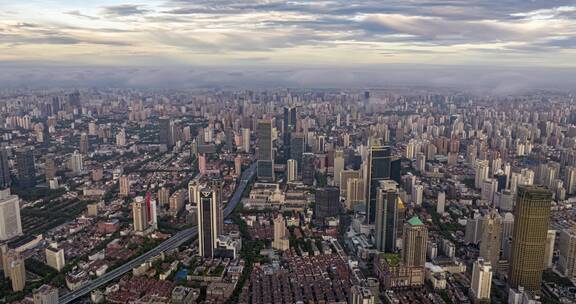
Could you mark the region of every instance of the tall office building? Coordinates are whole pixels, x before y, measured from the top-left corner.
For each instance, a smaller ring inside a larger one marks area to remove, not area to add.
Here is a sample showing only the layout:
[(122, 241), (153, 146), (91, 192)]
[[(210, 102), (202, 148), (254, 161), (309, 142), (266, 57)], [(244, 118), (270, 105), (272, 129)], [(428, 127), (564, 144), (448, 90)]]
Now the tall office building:
[(234, 145), (234, 137), (233, 130), (230, 128), (226, 128), (224, 131), (226, 139), (225, 143), (225, 147), (227, 151), (233, 151)]
[(174, 146), (175, 142), (175, 134), (174, 122), (168, 117), (162, 117), (160, 118), (159, 119), (159, 143), (165, 145), (169, 148), (173, 146)]
[(122, 175), (119, 179), (119, 195), (125, 197), (129, 195), (130, 191), (130, 180), (128, 176), (126, 175)]
[(158, 191), (157, 195), (158, 203), (161, 206), (169, 205), (170, 197), (170, 192), (169, 188), (163, 187), (161, 187)]
[(79, 143), (79, 149), (80, 153), (85, 155), (89, 153), (90, 145), (88, 134), (84, 133), (81, 133)]
[(13, 253), (6, 261), (8, 264), (8, 270), (12, 285), (12, 291), (16, 292), (24, 290), (25, 285), (26, 281), (26, 274), (24, 258), (23, 260), (18, 253)]
[(36, 184), (36, 170), (34, 160), (34, 148), (29, 146), (20, 149), (16, 151), (17, 173), (18, 180), (19, 186), (27, 188), (34, 187)]
[(333, 172), (334, 178), (333, 177), (334, 182), (334, 186), (340, 186), (341, 174), (341, 173), (344, 169), (345, 163), (344, 154), (342, 150), (337, 150), (335, 151), (334, 160)]
[(473, 269), (471, 287), (471, 291), (474, 298), (476, 302), (481, 301), (485, 301), (490, 299), (492, 274), (492, 266), (490, 262), (481, 258), (473, 263)]
[(52, 154), (48, 154), (50, 155), (46, 155), (44, 167), (45, 178), (47, 182), (48, 181), (56, 177), (57, 169), (57, 167), (54, 160), (54, 155)]
[(18, 196), (10, 194), (10, 187), (0, 191), (0, 241), (4, 241), (9, 240), (18, 236), (22, 235), (22, 228), (21, 221), (19, 200)]
[[(360, 172), (355, 170), (343, 170), (340, 175), (341, 176), (340, 183), (339, 188), (340, 186), (340, 192), (342, 197), (346, 197), (347, 195), (348, 180), (352, 178), (360, 178)], [(365, 189), (361, 190), (364, 191), (364, 190)]]
[(296, 127), (297, 114), (296, 113), (296, 108), (292, 107), (284, 107), (283, 126), (283, 138), (285, 150), (284, 149), (285, 155), (285, 159), (291, 159), (291, 135), (293, 131)]
[(41, 287), (33, 291), (33, 303), (36, 304), (58, 304), (59, 302), (59, 295), (58, 288), (53, 287), (49, 285), (42, 285)]
[(126, 134), (125, 129), (120, 129), (118, 133), (116, 135), (116, 146), (121, 147), (127, 146), (126, 145)]
[(273, 157), (272, 134), (272, 120), (260, 120), (258, 123), (257, 133), (258, 143), (257, 178), (261, 181), (274, 181), (274, 162)]
[(83, 171), (83, 161), (82, 156), (78, 151), (74, 151), (70, 159), (70, 167), (71, 171), (75, 174), (81, 174)]
[(569, 166), (567, 169), (565, 180), (565, 186), (568, 194), (572, 194), (576, 193), (576, 167)]
[(486, 261), (490, 261), (491, 265), (497, 266), (500, 258), (500, 252), (502, 232), (502, 218), (496, 209), (492, 209), (483, 219), (481, 222), (482, 224), (482, 234), (480, 244), (480, 257)]
[(33, 293), (33, 303), (36, 304), (58, 304), (59, 302), (59, 295), (58, 288), (53, 287), (49, 285), (43, 285), (39, 288), (34, 290)]
[(242, 150), (243, 152), (248, 153), (250, 152), (250, 129), (248, 128), (242, 128), (242, 137), (241, 135), (242, 141)]
[(512, 241), (512, 245), (509, 278), (509, 283), (512, 288), (516, 289), (521, 286), (527, 290), (535, 294), (540, 294), (542, 275), (544, 268), (544, 253), (546, 245), (548, 226), (549, 228), (552, 193), (543, 187), (535, 186), (520, 186), (518, 189), (516, 205), (514, 209), (514, 216), (515, 220)]
[(286, 177), (288, 182), (292, 182), (296, 180), (297, 180), (298, 174), (298, 168), (296, 160), (292, 159), (288, 159), (287, 162), (287, 172)]
[(365, 188), (363, 179), (357, 177), (347, 178), (346, 195), (346, 208), (349, 210), (354, 210), (359, 206), (363, 205), (365, 200), (364, 195)]
[(481, 189), (482, 187), (482, 183), (488, 178), (489, 174), (489, 162), (486, 160), (480, 160), (476, 162), (475, 181), (475, 188), (477, 189)]
[(382, 252), (396, 252), (396, 241), (398, 221), (398, 186), (396, 182), (391, 180), (385, 180), (380, 182), (380, 185), (377, 191), (376, 216), (375, 223), (376, 249)]
[(402, 244), (403, 248), (402, 253), (402, 261), (406, 267), (424, 267), (426, 259), (426, 247), (428, 239), (428, 232), (426, 227), (420, 219), (416, 216), (414, 216), (404, 225), (403, 240)]
[(302, 156), (302, 166), (298, 166), (302, 168), (302, 170), (298, 172), (302, 172), (302, 182), (306, 185), (310, 186), (314, 184), (316, 167), (315, 163), (316, 159), (314, 154), (312, 153), (303, 153)]
[(58, 271), (60, 271), (64, 268), (65, 264), (65, 258), (64, 249), (55, 247), (53, 246), (48, 246), (45, 250), (46, 259), (47, 265), (53, 268)]
[(416, 205), (417, 206), (421, 206), (423, 202), (423, 200), (424, 186), (420, 184), (417, 184), (412, 187), (412, 191), (411, 195), (412, 203)]
[(446, 196), (445, 192), (441, 191), (442, 192), (438, 192), (437, 198), (437, 202), (436, 211), (438, 214), (443, 215), (445, 212)]
[(468, 244), (477, 244), (480, 242), (482, 234), (482, 221), (478, 214), (475, 214), (473, 218), (471, 218), (467, 219), (466, 227), (465, 232), (465, 243)]
[(544, 255), (544, 267), (547, 268), (552, 268), (553, 264), (553, 259), (555, 246), (556, 234), (556, 230), (548, 230)]
[(147, 212), (148, 218), (147, 216), (148, 223), (155, 231), (158, 227), (157, 214), (157, 201), (152, 199), (151, 197), (151, 193), (147, 191), (146, 196), (146, 200)]
[(291, 133), (290, 148), (290, 159), (292, 159), (296, 160), (298, 166), (298, 170), (299, 174), (302, 172), (302, 168), (303, 154), (305, 151), (305, 143), (304, 134), (302, 133), (293, 133), (292, 135)]
[(199, 192), (201, 187), (200, 183), (196, 180), (191, 180), (188, 185), (188, 199), (189, 203), (193, 205), (197, 205), (198, 203), (197, 199), (199, 198)]
[(390, 147), (375, 145), (369, 147), (368, 159), (367, 159), (366, 182), (365, 184), (366, 190), (365, 198), (367, 203), (366, 205), (367, 223), (372, 225), (375, 221), (376, 215), (375, 211), (376, 207), (377, 193), (377, 189), (379, 186), (380, 181), (390, 178), (390, 166), (391, 164)]
[(317, 218), (322, 219), (329, 217), (337, 216), (340, 211), (340, 199), (339, 189), (335, 187), (328, 187), (316, 189), (315, 198), (315, 209), (314, 213)]
[(0, 146), (0, 189), (4, 189), (10, 187), (11, 183), (12, 183), (10, 175), (9, 161), (6, 147), (2, 146)]
[(273, 248), (280, 251), (289, 250), (289, 240), (286, 233), (286, 227), (284, 218), (282, 214), (278, 214), (278, 215), (274, 220), (273, 226), (274, 232), (274, 237), (272, 247)]
[(132, 206), (133, 216), (133, 227), (135, 232), (141, 232), (145, 231), (148, 227), (148, 220), (147, 207), (144, 200), (143, 196), (139, 196), (134, 199)]
[[(504, 214), (502, 222), (502, 228), (501, 247), (502, 251), (504, 248), (505, 243), (508, 243), (511, 237), (513, 232), (514, 222), (514, 216), (512, 213), (508, 212)], [(504, 260), (508, 260), (510, 256), (505, 256), (503, 253), (503, 258)]]
[(561, 274), (570, 279), (576, 278), (576, 226), (569, 229), (565, 229), (561, 231), (559, 241), (559, 250), (558, 269)]
[(199, 255), (208, 258), (212, 258), (214, 255), (214, 248), (216, 248), (218, 235), (222, 232), (219, 222), (221, 210), (219, 188), (212, 186), (207, 186), (198, 191), (197, 206), (198, 237), (199, 251)]
[(295, 129), (297, 122), (297, 108), (295, 107), (284, 107), (283, 112), (284, 133), (291, 129)]
[(426, 155), (423, 153), (419, 152), (416, 156), (416, 170), (419, 172), (424, 172), (425, 170), (426, 159)]

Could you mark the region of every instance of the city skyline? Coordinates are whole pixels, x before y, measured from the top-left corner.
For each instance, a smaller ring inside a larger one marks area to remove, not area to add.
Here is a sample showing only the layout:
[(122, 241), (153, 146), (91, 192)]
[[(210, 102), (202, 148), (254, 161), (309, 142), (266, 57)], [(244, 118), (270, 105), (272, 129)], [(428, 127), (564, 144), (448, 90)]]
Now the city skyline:
[(0, 303), (23, 304), (111, 303), (295, 303), (406, 304), (497, 303), (520, 304), (576, 303), (576, 0), (99, 0), (2, 0), (0, 10)]

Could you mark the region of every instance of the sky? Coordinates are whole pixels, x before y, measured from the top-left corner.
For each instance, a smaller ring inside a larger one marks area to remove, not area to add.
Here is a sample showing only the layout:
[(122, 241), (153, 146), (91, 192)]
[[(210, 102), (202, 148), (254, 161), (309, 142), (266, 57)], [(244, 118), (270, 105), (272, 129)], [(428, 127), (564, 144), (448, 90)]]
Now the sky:
[(302, 0), (288, 1), (266, 0), (162, 0), (140, 1), (118, 0), (89, 1), (83, 0), (0, 0), (0, 85), (39, 85), (43, 84), (105, 85), (109, 82), (130, 86), (180, 84), (193, 82), (201, 86), (209, 86), (221, 81), (226, 84), (246, 83), (256, 85), (294, 85), (311, 86), (372, 85), (415, 82), (419, 84), (455, 85), (491, 83), (495, 90), (502, 78), (513, 82), (507, 85), (525, 87), (535, 84), (569, 86), (574, 85), (576, 61), (576, 0), (443, 0), (439, 1), (421, 0)]

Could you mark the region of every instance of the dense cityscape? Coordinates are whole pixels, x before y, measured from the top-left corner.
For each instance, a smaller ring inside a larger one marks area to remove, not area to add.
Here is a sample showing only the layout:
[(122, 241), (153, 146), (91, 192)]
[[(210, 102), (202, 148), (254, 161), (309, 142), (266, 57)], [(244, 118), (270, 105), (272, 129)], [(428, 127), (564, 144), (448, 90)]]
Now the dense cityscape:
[(576, 304), (576, 0), (0, 0), (0, 304)]
[(3, 277), (0, 287), (1, 299), (10, 303), (511, 303), (576, 303), (576, 250), (576, 120), (573, 94), (538, 90), (525, 95), (489, 96), (452, 90), (399, 88), (362, 90), (311, 89), (242, 90), (68, 89), (38, 90), (9, 89), (1, 92), (2, 140), (0, 158), (0, 231)]

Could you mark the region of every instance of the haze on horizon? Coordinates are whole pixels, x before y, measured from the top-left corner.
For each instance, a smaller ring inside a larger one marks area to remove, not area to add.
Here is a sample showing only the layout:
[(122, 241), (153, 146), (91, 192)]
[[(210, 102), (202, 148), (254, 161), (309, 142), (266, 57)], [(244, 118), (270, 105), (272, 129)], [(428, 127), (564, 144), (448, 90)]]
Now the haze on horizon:
[(373, 1), (343, 0), (312, 1), (242, 0), (164, 0), (142, 1), (118, 0), (91, 1), (69, 0), (5, 0), (0, 5), (0, 86), (21, 86), (36, 87), (61, 86), (194, 87), (217, 86), (295, 86), (306, 87), (407, 85), (456, 86), (485, 89), (500, 94), (533, 87), (573, 88), (576, 81), (576, 1), (549, 0), (545, 1), (505, 0), (470, 1), (460, 0)]

